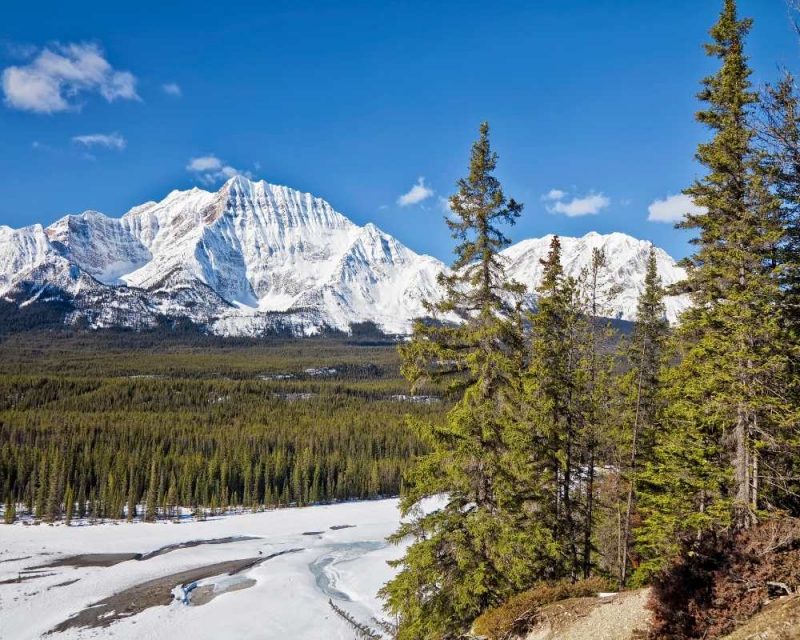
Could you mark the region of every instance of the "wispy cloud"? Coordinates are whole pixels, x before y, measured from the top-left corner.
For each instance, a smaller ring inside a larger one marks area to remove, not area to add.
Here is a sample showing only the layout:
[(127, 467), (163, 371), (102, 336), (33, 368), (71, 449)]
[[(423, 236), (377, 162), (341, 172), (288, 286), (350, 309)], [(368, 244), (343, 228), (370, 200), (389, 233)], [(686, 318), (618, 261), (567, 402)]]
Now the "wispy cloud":
[(75, 43), (71, 44), (55, 44), (40, 50), (28, 64), (4, 68), (2, 75), (2, 86), (7, 107), (39, 113), (51, 113), (80, 109), (78, 98), (81, 94), (97, 93), (107, 101), (139, 99), (136, 89), (136, 79), (129, 71), (116, 71), (106, 59), (101, 48), (95, 43)]
[(705, 213), (707, 209), (699, 206), (694, 203), (690, 196), (684, 194), (668, 195), (664, 200), (656, 200), (649, 205), (648, 210), (648, 221), (663, 223), (675, 223), (681, 221), (687, 213), (694, 214), (700, 214)]
[(76, 136), (72, 137), (73, 142), (88, 148), (93, 147), (103, 147), (110, 149), (123, 150), (128, 142), (118, 133), (112, 133), (110, 134), (92, 134)]
[(230, 178), (239, 175), (252, 179), (252, 174), (248, 171), (244, 170), (240, 170), (226, 164), (215, 155), (209, 153), (209, 155), (194, 157), (190, 159), (186, 168), (189, 172), (194, 174), (202, 183), (210, 185)]
[(430, 198), (434, 195), (434, 190), (426, 186), (424, 177), (420, 177), (415, 185), (414, 185), (405, 193), (398, 197), (397, 204), (402, 207), (418, 204)]
[(542, 200), (547, 201), (555, 201), (563, 199), (567, 194), (566, 192), (559, 189), (552, 189), (547, 193), (542, 196)]
[(169, 95), (176, 97), (182, 97), (182, 88), (176, 83), (172, 82), (168, 83), (162, 84), (162, 88), (163, 92)]
[(583, 196), (575, 196), (569, 197), (567, 192), (557, 189), (553, 189), (542, 196), (542, 200), (549, 202), (546, 209), (551, 213), (561, 214), (570, 217), (578, 217), (588, 215), (594, 215), (611, 205), (611, 200), (602, 193), (593, 193)]

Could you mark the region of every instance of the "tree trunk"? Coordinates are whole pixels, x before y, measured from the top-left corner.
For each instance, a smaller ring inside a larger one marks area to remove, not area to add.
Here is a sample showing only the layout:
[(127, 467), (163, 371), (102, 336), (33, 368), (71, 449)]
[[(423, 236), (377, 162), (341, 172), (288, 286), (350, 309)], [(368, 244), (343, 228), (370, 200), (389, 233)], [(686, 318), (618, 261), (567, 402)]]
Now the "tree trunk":
[(749, 426), (748, 411), (742, 402), (737, 405), (737, 415), (734, 433), (735, 443), (735, 457), (734, 461), (735, 481), (735, 495), (734, 516), (736, 529), (744, 529), (749, 528), (751, 521), (750, 509), (751, 501), (751, 468), (748, 437)]

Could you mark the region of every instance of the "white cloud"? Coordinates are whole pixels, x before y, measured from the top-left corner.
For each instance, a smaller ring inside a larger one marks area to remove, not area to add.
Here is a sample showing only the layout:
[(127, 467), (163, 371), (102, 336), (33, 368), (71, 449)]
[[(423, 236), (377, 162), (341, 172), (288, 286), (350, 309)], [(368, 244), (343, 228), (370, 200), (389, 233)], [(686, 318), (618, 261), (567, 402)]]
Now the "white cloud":
[(671, 195), (662, 200), (656, 200), (649, 205), (648, 210), (648, 221), (667, 223), (673, 223), (681, 221), (687, 213), (696, 214), (706, 213), (707, 209), (699, 206), (694, 203), (690, 196), (683, 194), (677, 194)]
[(76, 100), (79, 95), (85, 93), (98, 93), (109, 102), (119, 99), (138, 100), (139, 96), (136, 92), (136, 78), (129, 72), (115, 70), (105, 58), (102, 49), (94, 43), (75, 43), (63, 45), (58, 44), (42, 49), (27, 65), (6, 67), (2, 73), (2, 85), (6, 104), (12, 108), (40, 113), (50, 113), (79, 109), (80, 105)]
[(548, 211), (552, 213), (562, 214), (568, 217), (577, 217), (587, 215), (593, 215), (598, 213), (609, 206), (611, 202), (609, 198), (601, 193), (594, 193), (581, 197), (575, 196), (568, 200), (565, 199), (567, 195), (564, 191), (553, 189), (542, 198), (554, 204), (547, 206)]
[(434, 190), (426, 186), (424, 177), (420, 177), (415, 185), (412, 186), (409, 191), (397, 198), (397, 204), (402, 207), (418, 204), (426, 200), (434, 195)]
[(195, 174), (202, 183), (207, 184), (213, 184), (222, 180), (226, 180), (235, 176), (240, 175), (251, 179), (252, 175), (249, 171), (239, 170), (225, 163), (213, 154), (191, 158), (186, 168), (190, 172)]
[(192, 158), (186, 168), (191, 172), (202, 172), (219, 170), (222, 166), (222, 162), (216, 156), (211, 155), (207, 156), (204, 156)]
[(561, 200), (568, 194), (562, 190), (556, 189), (551, 189), (548, 193), (542, 196), (542, 200), (547, 201), (556, 201)]
[(172, 82), (168, 83), (162, 84), (162, 90), (167, 94), (173, 96), (178, 97), (182, 96), (182, 88), (176, 83)]
[(85, 147), (91, 147), (98, 146), (113, 149), (120, 150), (124, 149), (127, 143), (124, 137), (117, 133), (109, 134), (92, 134), (77, 136), (73, 136), (72, 141)]

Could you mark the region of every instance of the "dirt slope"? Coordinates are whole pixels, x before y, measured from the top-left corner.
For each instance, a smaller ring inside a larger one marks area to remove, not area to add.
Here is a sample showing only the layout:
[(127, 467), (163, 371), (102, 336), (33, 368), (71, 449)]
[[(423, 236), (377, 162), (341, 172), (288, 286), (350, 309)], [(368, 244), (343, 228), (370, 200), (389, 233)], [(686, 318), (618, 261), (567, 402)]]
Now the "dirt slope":
[(725, 640), (800, 640), (800, 596), (796, 595), (778, 600), (769, 604), (765, 608), (737, 630), (723, 639)]
[(527, 635), (526, 640), (632, 640), (644, 638), (649, 624), (650, 613), (645, 607), (649, 590), (642, 589), (600, 598), (576, 598), (558, 602), (543, 608), (541, 612), (542, 621)]

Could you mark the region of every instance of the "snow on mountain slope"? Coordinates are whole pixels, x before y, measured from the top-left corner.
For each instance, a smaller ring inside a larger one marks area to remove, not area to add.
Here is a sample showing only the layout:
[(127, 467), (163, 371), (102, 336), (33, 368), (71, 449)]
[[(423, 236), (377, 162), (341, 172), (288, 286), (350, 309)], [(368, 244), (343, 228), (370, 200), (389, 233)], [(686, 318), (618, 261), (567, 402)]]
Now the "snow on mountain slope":
[(0, 294), (4, 294), (16, 282), (17, 278), (26, 274), (34, 268), (58, 256), (58, 252), (52, 247), (42, 226), (38, 224), (18, 229), (13, 229), (7, 226), (0, 226)]
[(152, 257), (150, 253), (119, 221), (94, 211), (88, 211), (81, 214), (65, 216), (47, 228), (46, 233), (51, 242), (63, 255), (104, 284), (118, 284), (121, 276), (147, 263)]
[[(620, 233), (613, 233), (606, 235), (591, 232), (581, 238), (561, 237), (562, 264), (567, 275), (578, 278), (584, 269), (588, 269), (591, 263), (593, 250), (597, 249), (605, 251), (608, 266), (600, 283), (601, 303), (605, 308), (600, 310), (600, 315), (628, 320), (635, 319), (637, 301), (644, 288), (644, 280), (651, 243)], [(547, 256), (553, 236), (548, 235), (542, 238), (523, 240), (502, 251), (508, 262), (506, 269), (508, 276), (527, 285), (532, 292), (541, 281), (543, 267), (540, 261)], [(656, 247), (655, 252), (658, 271), (664, 285), (670, 285), (684, 279), (686, 274), (665, 251)], [(673, 323), (680, 313), (690, 305), (688, 296), (667, 296), (665, 302), (668, 320)], [(616, 294), (612, 294), (613, 289), (619, 290)]]
[(423, 301), (435, 299), (441, 296), (436, 277), (445, 267), (441, 262), (429, 256), (420, 256), (370, 223), (360, 230), (352, 243), (337, 261), (333, 269), (319, 285), (303, 293), (295, 305), (323, 310), (331, 317), (335, 326), (345, 325), (349, 318), (367, 316), (387, 331), (401, 334), (409, 329), (411, 319), (425, 315)]
[[(108, 295), (119, 298), (117, 307), (136, 302), (131, 325), (153, 324), (159, 316), (186, 316), (221, 333), (241, 335), (288, 327), (307, 334), (326, 326), (346, 330), (352, 322), (374, 321), (388, 331), (407, 332), (413, 319), (423, 313), (422, 299), (437, 296), (436, 274), (445, 266), (433, 257), (418, 255), (371, 224), (360, 228), (319, 198), (286, 187), (234, 177), (215, 194), (199, 189), (171, 192), (164, 200), (135, 207), (118, 220), (93, 212), (63, 218), (43, 231), (40, 226), (17, 231), (3, 227), (0, 243), (0, 257), (6, 290), (33, 266), (63, 259), (109, 287)], [(77, 305), (95, 327), (117, 322), (92, 306), (109, 301), (94, 295)]]
[[(151, 326), (167, 318), (187, 318), (223, 335), (256, 335), (276, 329), (311, 334), (326, 326), (346, 331), (353, 322), (373, 321), (388, 332), (407, 333), (414, 318), (425, 315), (424, 301), (436, 299), (442, 294), (436, 276), (447, 267), (434, 257), (419, 255), (370, 223), (360, 228), (321, 199), (286, 187), (234, 177), (214, 193), (197, 188), (169, 193), (163, 200), (134, 207), (118, 220), (93, 211), (67, 216), (45, 229), (38, 225), (16, 230), (0, 226), (0, 295), (22, 302), (44, 293), (47, 284), (47, 296), (71, 296), (72, 319), (83, 318), (93, 326)], [(575, 276), (589, 263), (593, 247), (606, 249), (611, 270), (604, 287), (620, 286), (622, 295), (603, 312), (609, 316), (632, 320), (642, 287), (649, 244), (622, 234), (600, 235), (593, 232), (582, 238), (561, 238), (566, 272)], [(504, 250), (509, 262), (509, 275), (534, 289), (541, 276), (540, 259), (548, 253), (550, 237), (523, 241)], [(682, 278), (683, 272), (665, 252), (658, 250), (659, 271), (666, 285)], [(669, 318), (673, 320), (688, 301), (677, 298), (668, 301)]]

